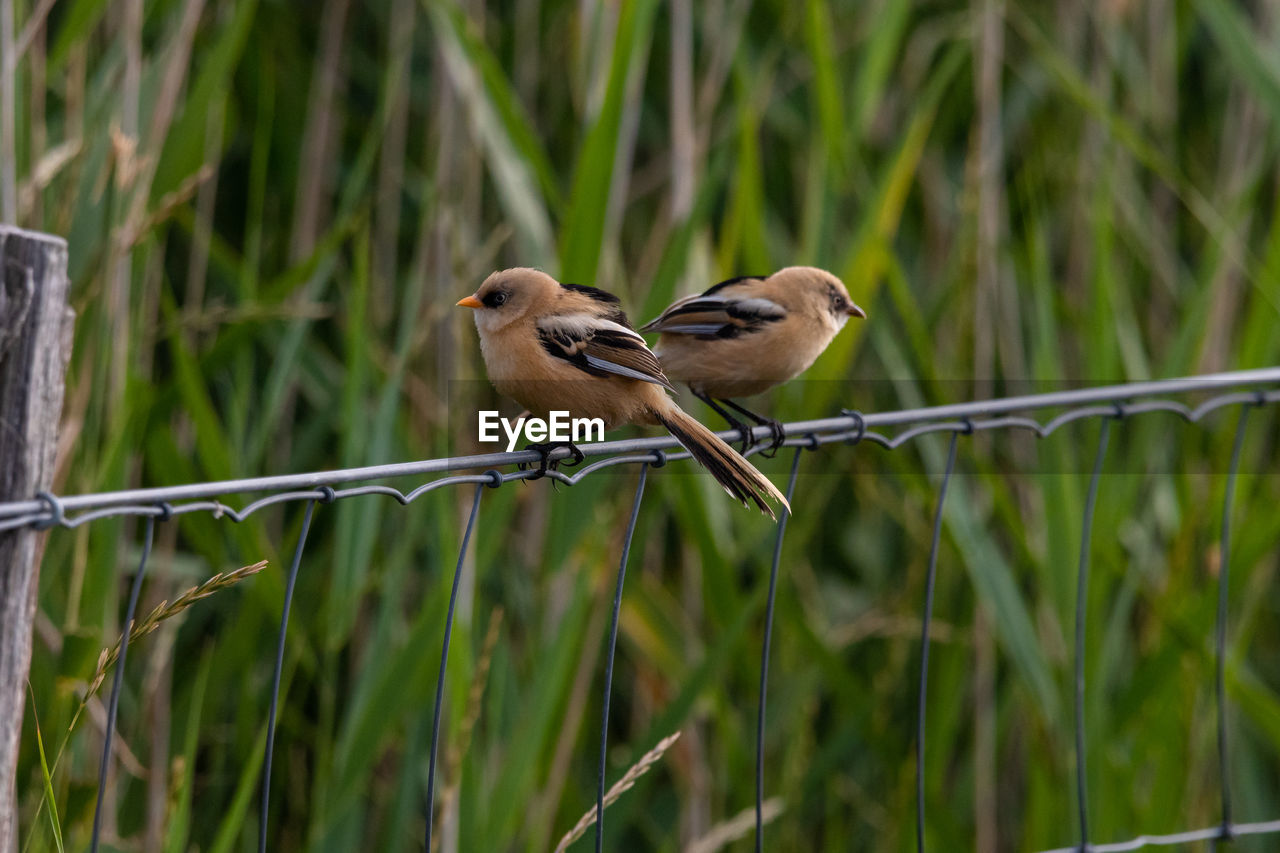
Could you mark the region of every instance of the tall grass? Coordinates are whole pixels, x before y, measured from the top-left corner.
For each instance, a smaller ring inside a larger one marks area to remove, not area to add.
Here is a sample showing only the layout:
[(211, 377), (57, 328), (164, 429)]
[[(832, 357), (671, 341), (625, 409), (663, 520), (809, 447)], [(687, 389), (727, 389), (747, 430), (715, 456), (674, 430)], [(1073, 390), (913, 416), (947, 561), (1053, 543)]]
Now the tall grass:
[[(524, 263), (616, 291), (640, 321), (674, 298), (729, 276), (810, 262), (836, 271), (871, 318), (845, 331), (807, 375), (763, 404), (782, 418), (940, 402), (1072, 382), (1107, 382), (1274, 364), (1280, 354), (1279, 69), (1274, 3), (981, 3), (560, 1), (282, 4), (241, 0), (15, 0), (13, 183), (19, 224), (67, 236), (78, 316), (56, 489), (75, 492), (375, 463), (473, 450), (465, 400), (482, 374), (473, 329), (451, 306), (493, 268)], [(771, 675), (766, 782), (783, 809), (767, 828), (769, 849), (909, 849), (914, 845), (913, 704), (928, 527), (944, 446), (927, 438), (897, 452), (835, 447), (805, 458), (784, 554)], [(1097, 425), (1084, 425), (1038, 445), (994, 437), (965, 440), (945, 519), (930, 674), (927, 833), (943, 849), (1025, 849), (1074, 843), (1070, 631), (1083, 493)], [(592, 803), (601, 637), (630, 472), (618, 469), (556, 493), (545, 482), (485, 493), (449, 667), (444, 745), (467, 749), (447, 776), (446, 849), (548, 851)], [(410, 849), (420, 836), (433, 669), (466, 495), (439, 491), (406, 509), (373, 497), (320, 508), (302, 568), (287, 648), (269, 830), (272, 850)], [(1203, 432), (1151, 415), (1116, 426), (1097, 515), (1088, 636), (1091, 825), (1097, 841), (1210, 824), (1219, 819), (1211, 685), (1217, 519), (1233, 422), (1223, 413)], [(682, 734), (660, 763), (608, 809), (611, 848), (674, 850), (719, 836), (753, 798), (752, 735), (769, 526), (725, 500), (706, 479), (677, 464), (652, 476), (623, 606), (609, 766), (611, 784), (669, 732)], [(265, 558), (273, 567), (166, 620), (129, 655), (105, 837), (121, 850), (250, 848), (283, 562), (301, 523), (292, 508), (234, 524), (189, 516), (160, 528), (141, 613), (216, 573)], [(23, 850), (84, 849), (92, 818), (100, 708), (67, 732), (101, 650), (116, 640), (136, 525), (119, 519), (50, 534), (19, 779)], [(1255, 412), (1238, 487), (1228, 674), (1237, 819), (1280, 816), (1280, 635), (1273, 581), (1280, 566), (1276, 416)], [(491, 657), (480, 654), (484, 627), (497, 607), (507, 613)], [(476, 716), (466, 712), (480, 659), (488, 667)]]

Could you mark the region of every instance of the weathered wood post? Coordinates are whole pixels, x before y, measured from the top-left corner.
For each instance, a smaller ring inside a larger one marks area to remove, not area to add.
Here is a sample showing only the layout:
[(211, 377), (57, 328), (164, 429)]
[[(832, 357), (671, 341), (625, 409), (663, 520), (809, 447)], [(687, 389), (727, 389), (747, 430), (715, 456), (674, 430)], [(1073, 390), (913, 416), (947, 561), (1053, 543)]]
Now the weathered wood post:
[[(65, 374), (71, 350), (74, 315), (68, 305), (67, 245), (61, 238), (0, 224), (0, 501), (26, 500), (51, 487), (64, 389)], [(17, 850), (16, 774), (29, 668), (39, 567), (45, 540), (44, 532), (28, 528), (0, 532), (0, 853)]]

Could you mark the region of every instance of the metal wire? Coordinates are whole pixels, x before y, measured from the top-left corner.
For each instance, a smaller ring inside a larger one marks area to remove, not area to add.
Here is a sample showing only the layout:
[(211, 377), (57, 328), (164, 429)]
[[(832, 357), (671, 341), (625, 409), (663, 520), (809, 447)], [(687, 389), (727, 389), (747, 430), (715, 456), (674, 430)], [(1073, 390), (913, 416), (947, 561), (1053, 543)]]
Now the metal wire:
[[(317, 498), (310, 501), (307, 505), (288, 576), (277, 640), (277, 648), (273, 674), (271, 696), (261, 783), (261, 793), (258, 853), (265, 853), (269, 810), (270, 783), (277, 711), (289, 613), (302, 554), (309, 531)], [(328, 496), (333, 494), (329, 489)]]
[[(1134, 383), (869, 414), (849, 412), (836, 417), (783, 424), (786, 446), (808, 445), (812, 433), (820, 445), (862, 438), (892, 449), (926, 432), (967, 429), (963, 419), (970, 419), (974, 430), (1025, 428), (1044, 438), (1066, 423), (1113, 412), (1115, 408), (1101, 403), (1214, 390), (1220, 395), (1194, 408), (1175, 401), (1152, 400), (1125, 406), (1129, 414), (1166, 410), (1192, 422), (1223, 406), (1252, 401), (1280, 402), (1280, 391), (1223, 393), (1226, 389), (1280, 384), (1279, 367), (1149, 382)], [(538, 451), (514, 451), (307, 473), (58, 497), (61, 514), (55, 522), (68, 527), (111, 515), (159, 515), (158, 503), (172, 502), (174, 515), (203, 510), (240, 522), (258, 509), (284, 501), (299, 501), (323, 497), (318, 488), (354, 482), (508, 466), (541, 461)], [(598, 467), (643, 462), (652, 451), (678, 449), (678, 442), (668, 435), (579, 445), (587, 458), (605, 457)], [(37, 499), (0, 503), (0, 531), (56, 519), (48, 501)], [(338, 499), (370, 494), (386, 494), (406, 504), (424, 492), (449, 484), (485, 482), (485, 474), (473, 474), (435, 480), (407, 495), (389, 486), (365, 486), (335, 492)], [(237, 511), (215, 499), (250, 492), (276, 492)], [(1043, 425), (1029, 417), (1003, 417), (1012, 412), (1071, 407)], [(920, 424), (892, 438), (876, 432), (871, 428)], [(770, 428), (765, 425), (748, 430), (755, 439), (769, 438)], [(548, 459), (556, 462), (571, 455), (566, 448), (549, 452)], [(731, 443), (743, 438), (736, 429), (717, 433)], [(571, 484), (580, 479), (556, 471), (552, 478)], [(504, 480), (527, 477), (530, 473), (504, 474)], [(672, 460), (687, 457), (683, 452), (669, 454)], [(579, 475), (598, 469), (589, 465)]]
[[(1232, 837), (1266, 834), (1280, 833), (1280, 820), (1238, 824), (1227, 827), (1219, 826), (1168, 834), (1144, 834), (1125, 841), (1099, 844), (1090, 844), (1087, 849), (1091, 853), (1124, 853), (1150, 846), (1172, 846), (1183, 845), (1198, 841), (1210, 841), (1223, 839), (1223, 830), (1229, 830)], [(1076, 853), (1081, 848), (1074, 846), (1041, 851), (1041, 853)]]
[[(1230, 520), (1246, 422), (1250, 408), (1280, 402), (1280, 389), (1256, 387), (1280, 382), (1280, 367), (1161, 382), (1140, 383), (873, 414), (845, 410), (838, 417), (783, 424), (786, 446), (797, 448), (786, 493), (789, 501), (794, 495), (800, 450), (838, 442), (870, 442), (890, 450), (932, 432), (951, 433), (950, 449), (938, 496), (922, 626), (921, 676), (917, 724), (917, 840), (923, 850), (923, 773), (929, 632), (944, 499), (953, 472), (958, 436), (983, 430), (1026, 430), (1043, 439), (1069, 423), (1102, 417), (1099, 444), (1085, 508), (1077, 591), (1076, 658), (1076, 736), (1079, 845), (1045, 853), (1066, 853), (1071, 850), (1120, 851), (1280, 831), (1280, 821), (1233, 825), (1227, 763), (1228, 719), (1224, 679), (1230, 548)], [(1089, 546), (1100, 471), (1113, 418), (1160, 412), (1171, 413), (1192, 424), (1230, 405), (1241, 407), (1224, 500), (1216, 646), (1216, 683), (1222, 818), (1220, 826), (1164, 835), (1144, 835), (1107, 845), (1088, 842), (1084, 711), (1084, 629), (1087, 613)], [(477, 516), (480, 487), (529, 478), (535, 471), (452, 473), (461, 470), (539, 461), (538, 452), (521, 451), (293, 475), (61, 497), (44, 493), (31, 500), (0, 503), (0, 531), (28, 526), (73, 528), (103, 518), (133, 514), (145, 518), (147, 534), (126, 621), (131, 621), (153, 537), (154, 520), (203, 511), (238, 523), (265, 507), (299, 501), (308, 503), (287, 583), (279, 632), (263, 770), (259, 850), (265, 849), (271, 766), (287, 623), (296, 577), (316, 503), (379, 494), (405, 505), (436, 489), (469, 483), (478, 487), (459, 556), (460, 567)], [(639, 464), (641, 469), (619, 564), (606, 662), (596, 807), (596, 850), (603, 849), (603, 809), (609, 706), (625, 571), (649, 468), (689, 456), (670, 437), (655, 437), (582, 445), (585, 455), (595, 459), (571, 472), (549, 471), (546, 477), (570, 486), (597, 472), (618, 465)], [(768, 670), (780, 551), (788, 517), (784, 513), (778, 525), (767, 601), (757, 724), (756, 787), (756, 850), (762, 848), (763, 744)], [(455, 570), (437, 684), (427, 795), (427, 846), (429, 852), (442, 695), (458, 580)], [(93, 840), (95, 848), (128, 632), (126, 627), (109, 707)], [(438, 473), (448, 474), (404, 491), (391, 486), (357, 481)], [(1209, 390), (1221, 392), (1193, 407), (1181, 401), (1151, 397)], [(223, 499), (248, 492), (268, 492), (236, 510)], [(1068, 409), (1043, 421), (1015, 412), (1064, 407)], [(757, 439), (767, 438), (768, 426), (748, 430)], [(719, 433), (730, 441), (742, 438), (736, 430)], [(554, 451), (551, 460), (567, 456), (569, 451)], [(900, 426), (894, 435), (875, 430)]]
[(1227, 718), (1228, 711), (1225, 692), (1225, 652), (1229, 597), (1229, 573), (1231, 548), (1230, 527), (1236, 480), (1249, 415), (1253, 407), (1245, 404), (1241, 409), (1233, 444), (1223, 503), (1218, 602), (1215, 630), (1215, 684), (1217, 744), (1219, 762), (1222, 828), (1225, 838), (1231, 838), (1232, 814), (1228, 765)]
[(138, 568), (132, 584), (124, 622), (119, 655), (115, 665), (111, 695), (109, 701), (102, 753), (99, 770), (98, 785), (91, 840), (91, 851), (97, 853), (100, 840), (102, 809), (106, 787), (106, 780), (114, 735), (129, 638), (133, 625), (137, 602), (152, 548), (154, 536), (154, 519), (149, 517), (146, 521), (143, 546)]
[(920, 678), (918, 692), (916, 754), (916, 808), (917, 850), (921, 853), (925, 850), (925, 810), (924, 771), (927, 693), (930, 628), (932, 618), (937, 562), (945, 500), (949, 483), (954, 469), (959, 432), (953, 432), (950, 440), (947, 461), (940, 485), (934, 517), (931, 545), (927, 569), (924, 611), (922, 616)]
[[(607, 743), (609, 712), (612, 678), (622, 595), (627, 563), (651, 461), (646, 461), (641, 467), (619, 563), (606, 660), (605, 680), (603, 694), (596, 808), (595, 837), (596, 853), (603, 851), (603, 815), (605, 790)], [(665, 457), (659, 457), (660, 464), (665, 464)]]
[[(1087, 753), (1085, 739), (1084, 707), (1085, 695), (1085, 646), (1090, 549), (1093, 519), (1100, 476), (1106, 453), (1112, 419), (1108, 418), (1101, 421), (1098, 443), (1084, 510), (1077, 575), (1077, 594), (1075, 624), (1075, 739), (1078, 822), (1080, 833), (1079, 851), (1089, 850), (1087, 780)], [(1121, 411), (1117, 408), (1115, 415), (1120, 417)]]
[(434, 809), (434, 787), (442, 704), (447, 661), (456, 602), (467, 548), (475, 525), (484, 484), (476, 484), (471, 509), (461, 544), (452, 583), (442, 644), (441, 659), (435, 695), (426, 800), (426, 827), (424, 852), (430, 853), (432, 837)]
[[(763, 842), (764, 736), (767, 685), (777, 581), (782, 547), (790, 511), (785, 505), (778, 521), (770, 573), (761, 659), (756, 737), (756, 785), (755, 812), (756, 824), (755, 847), (757, 853), (761, 853)], [(798, 473), (800, 458), (804, 448), (798, 446), (793, 458), (786, 490), (787, 505), (792, 502)]]

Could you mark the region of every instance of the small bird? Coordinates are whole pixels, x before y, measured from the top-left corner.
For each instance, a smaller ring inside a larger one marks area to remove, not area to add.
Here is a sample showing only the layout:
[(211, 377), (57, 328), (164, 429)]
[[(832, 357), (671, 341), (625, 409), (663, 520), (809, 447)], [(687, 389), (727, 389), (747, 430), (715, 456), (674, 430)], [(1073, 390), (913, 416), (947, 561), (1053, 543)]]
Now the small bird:
[(717, 400), (760, 425), (768, 425), (774, 438), (769, 451), (775, 451), (785, 437), (780, 422), (749, 410), (729, 398), (757, 395), (802, 373), (821, 354), (851, 316), (865, 319), (866, 313), (852, 301), (843, 283), (831, 273), (812, 267), (787, 267), (767, 277), (740, 277), (721, 282), (702, 293), (675, 302), (640, 330), (662, 334), (653, 349), (669, 379), (684, 383), (743, 436), (743, 453), (753, 443), (747, 427), (718, 404)]
[(615, 295), (593, 287), (561, 283), (538, 269), (515, 268), (491, 273), (475, 293), (458, 301), (456, 305), (474, 309), (481, 349), (489, 377), (499, 392), (514, 399), (536, 416), (545, 417), (552, 411), (568, 411), (572, 417), (601, 418), (608, 429), (622, 424), (661, 425), (669, 431), (732, 497), (747, 505), (748, 499), (771, 517), (777, 517), (764, 499), (768, 498), (791, 510), (785, 496), (759, 471), (711, 431), (680, 409), (666, 391), (673, 390), (654, 354), (630, 324)]

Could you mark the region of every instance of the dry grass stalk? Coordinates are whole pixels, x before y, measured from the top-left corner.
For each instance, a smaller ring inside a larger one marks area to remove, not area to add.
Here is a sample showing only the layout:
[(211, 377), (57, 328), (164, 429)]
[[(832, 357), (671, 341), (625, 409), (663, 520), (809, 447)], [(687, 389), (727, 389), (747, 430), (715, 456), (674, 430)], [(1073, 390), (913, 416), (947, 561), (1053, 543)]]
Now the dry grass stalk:
[[(677, 731), (663, 739), (626, 772), (620, 780), (611, 787), (604, 797), (604, 807), (612, 804), (624, 793), (635, 785), (639, 778), (645, 774), (679, 738), (681, 732)], [(594, 807), (587, 811), (577, 823), (560, 841), (555, 849), (555, 853), (563, 853), (570, 844), (582, 837), (585, 833), (596, 821), (596, 812)]]
[(178, 208), (185, 206), (201, 187), (217, 173), (212, 165), (205, 163), (182, 181), (178, 187), (158, 200), (154, 210), (128, 231), (122, 231), (118, 237), (123, 247), (132, 248), (143, 237), (175, 213)]
[[(728, 820), (715, 826), (706, 834), (687, 847), (684, 853), (713, 853), (744, 836), (755, 827), (755, 812), (753, 807), (742, 811)], [(784, 804), (781, 798), (775, 797), (762, 802), (762, 822), (767, 825), (784, 811)]]
[[(129, 635), (131, 643), (156, 630), (162, 622), (173, 617), (193, 604), (241, 581), (259, 572), (268, 565), (268, 561), (263, 561), (228, 572), (216, 574), (201, 584), (186, 591), (171, 603), (162, 600), (142, 621), (134, 620)], [(68, 727), (68, 732), (73, 731), (88, 701), (101, 687), (108, 669), (118, 660), (121, 642), (117, 641), (111, 648), (101, 650), (98, 665), (77, 711)]]
[(30, 170), (28, 178), (19, 185), (19, 208), (22, 215), (27, 217), (35, 207), (41, 192), (48, 187), (55, 177), (80, 154), (83, 146), (80, 138), (72, 138), (43, 152), (40, 158)]

